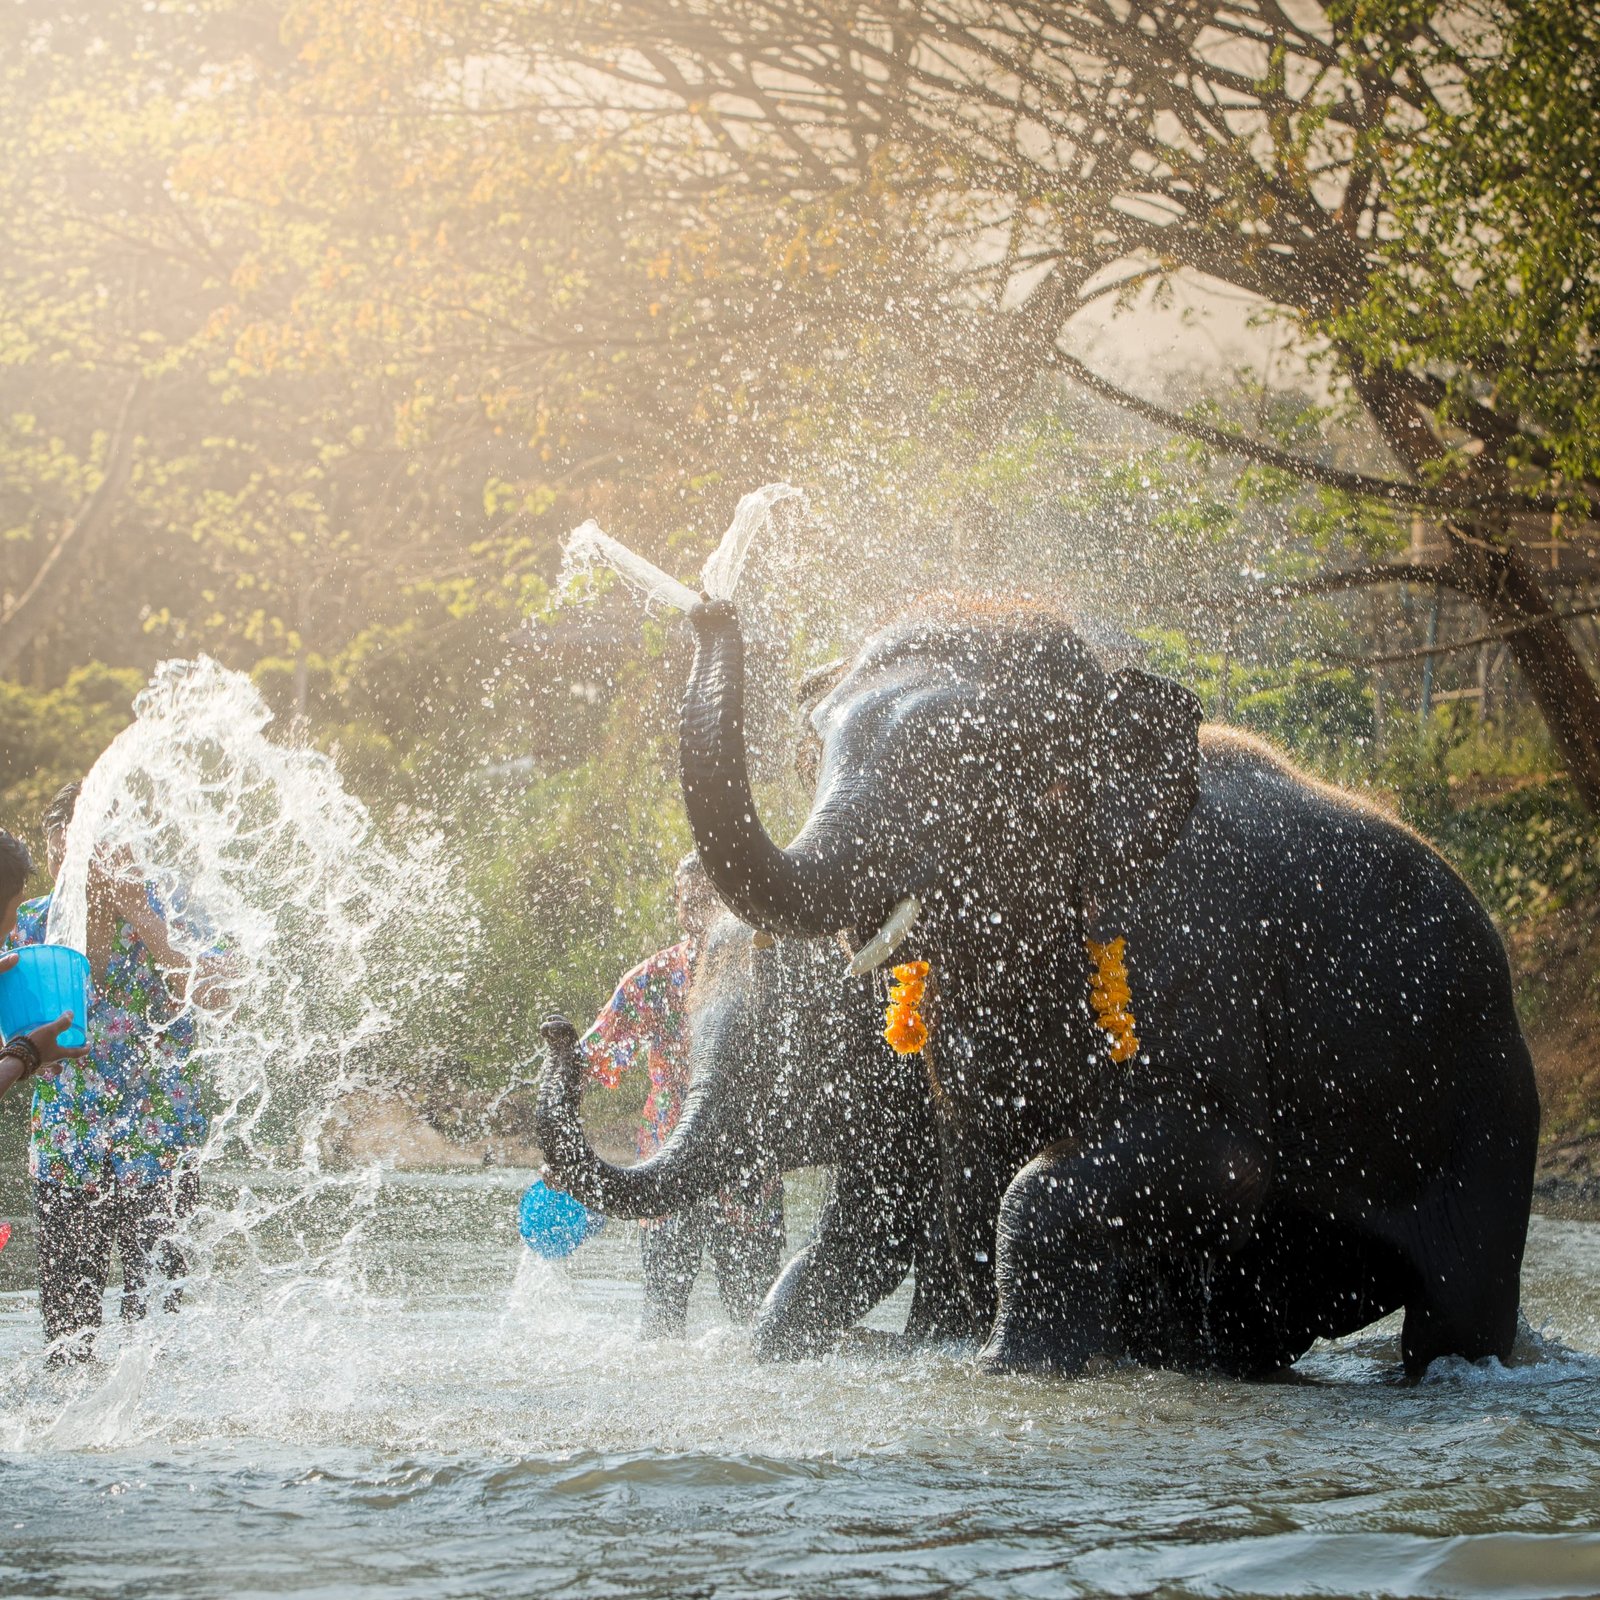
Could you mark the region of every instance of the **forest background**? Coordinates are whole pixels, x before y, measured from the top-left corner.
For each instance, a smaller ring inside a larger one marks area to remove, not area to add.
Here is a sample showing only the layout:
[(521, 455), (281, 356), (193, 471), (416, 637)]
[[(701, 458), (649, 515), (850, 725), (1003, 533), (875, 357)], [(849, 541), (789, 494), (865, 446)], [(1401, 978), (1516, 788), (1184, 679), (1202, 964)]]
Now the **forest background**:
[[(931, 0), (16, 0), (0, 20), (0, 820), (35, 839), (42, 800), (94, 761), (158, 659), (204, 652), (254, 675), (287, 736), (323, 746), (384, 827), (431, 817), (459, 840), (462, 901), (482, 918), (489, 956), (426, 1025), (457, 1049), (407, 1084), (432, 1120), (459, 1133), (534, 1048), (544, 1009), (590, 1014), (620, 972), (670, 934), (669, 871), (687, 842), (675, 791), (675, 710), (688, 642), (617, 593), (553, 610), (561, 537), (586, 517), (688, 578), (745, 491), (774, 478), (805, 485), (809, 507), (768, 582), (789, 625), (770, 675), (779, 708), (806, 668), (848, 649), (871, 614), (930, 588), (1017, 587), (1054, 597), (1319, 773), (1367, 791), (1434, 839), (1486, 900), (1507, 936), (1539, 1065), (1551, 1151), (1582, 1166), (1600, 1123), (1600, 543), (1592, 517), (1600, 448), (1600, 18), (1552, 0), (1298, 0)], [(800, 807), (776, 711), (764, 797), (779, 814)]]

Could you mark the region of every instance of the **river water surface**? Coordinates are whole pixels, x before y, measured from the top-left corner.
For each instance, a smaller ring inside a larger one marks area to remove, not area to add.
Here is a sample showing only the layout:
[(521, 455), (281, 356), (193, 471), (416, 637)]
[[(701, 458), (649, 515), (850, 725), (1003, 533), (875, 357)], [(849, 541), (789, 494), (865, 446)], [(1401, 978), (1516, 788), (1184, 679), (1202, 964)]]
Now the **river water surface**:
[[(4, 1191), (16, 1232), (0, 1260), (0, 1593), (39, 1596), (527, 1596), (1600, 1595), (1600, 1224), (1535, 1219), (1524, 1294), (1530, 1330), (1512, 1368), (1437, 1367), (1419, 1387), (1397, 1383), (1394, 1326), (1312, 1353), (1301, 1385), (1263, 1387), (1122, 1369), (1067, 1383), (980, 1378), (959, 1351), (887, 1355), (866, 1348), (800, 1368), (758, 1367), (703, 1285), (688, 1341), (638, 1345), (637, 1235), (615, 1226), (560, 1268), (535, 1261), (515, 1238), (514, 1205), (527, 1173), (374, 1174), (223, 1249), (182, 1310), (104, 1339), (101, 1362), (67, 1375), (43, 1367), (30, 1230), (20, 1186)], [(791, 1194), (792, 1233), (801, 1238), (815, 1187), (801, 1180)], [(230, 1204), (230, 1183), (214, 1178), (212, 1198)]]

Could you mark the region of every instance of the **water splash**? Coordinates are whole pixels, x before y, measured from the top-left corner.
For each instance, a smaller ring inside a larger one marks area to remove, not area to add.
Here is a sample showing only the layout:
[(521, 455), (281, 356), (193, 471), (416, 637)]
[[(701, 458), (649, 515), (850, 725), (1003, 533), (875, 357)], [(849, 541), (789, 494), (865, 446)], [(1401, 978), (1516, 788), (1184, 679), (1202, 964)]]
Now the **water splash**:
[[(698, 604), (702, 594), (684, 584), (604, 532), (592, 518), (570, 533), (564, 546), (560, 592), (570, 594), (584, 576), (598, 566), (608, 566), (649, 603), (659, 603), (683, 612)], [(770, 522), (773, 510), (784, 501), (805, 499), (803, 491), (786, 483), (775, 481), (742, 497), (728, 528), (702, 568), (701, 591), (713, 599), (732, 599), (745, 567), (753, 541)]]
[[(323, 1139), (349, 1092), (380, 1083), (417, 1059), (417, 1041), (439, 1033), (427, 1020), (461, 987), (478, 930), (453, 857), (437, 831), (414, 825), (397, 842), (384, 836), (324, 753), (267, 737), (272, 715), (248, 677), (205, 659), (164, 662), (134, 705), (135, 717), (88, 773), (73, 818), (50, 918), (49, 937), (85, 948), (90, 867), (146, 888), (166, 911), (170, 940), (191, 981), (222, 964), (224, 992), (213, 986), (181, 1008), (196, 1027), (194, 1066), (211, 1117), (208, 1137), (198, 1153), (204, 1202), (182, 1228), (190, 1261), (188, 1301), (245, 1327), (257, 1318), (294, 1322), (305, 1297), (360, 1295), (359, 1243), (376, 1205), (377, 1171), (324, 1171)], [(130, 1339), (146, 1342), (165, 1336), (106, 1329), (96, 1347), (121, 1373), (84, 1411), (60, 1422), (70, 1438), (94, 1439), (98, 1427), (124, 1428), (149, 1368), (124, 1362)], [(236, 1175), (231, 1184), (213, 1183), (209, 1174), (223, 1163)]]
[(700, 602), (700, 595), (601, 530), (591, 518), (572, 531), (563, 549), (563, 562), (559, 590), (564, 595), (572, 593), (586, 574), (600, 566), (608, 566), (631, 588), (645, 597), (646, 605), (657, 602), (680, 611), (687, 611)]
[(786, 483), (776, 481), (741, 498), (729, 527), (702, 569), (702, 588), (711, 598), (732, 599), (745, 567), (752, 543), (759, 532), (769, 524), (773, 510), (784, 501), (797, 500), (804, 504), (805, 497), (802, 491)]

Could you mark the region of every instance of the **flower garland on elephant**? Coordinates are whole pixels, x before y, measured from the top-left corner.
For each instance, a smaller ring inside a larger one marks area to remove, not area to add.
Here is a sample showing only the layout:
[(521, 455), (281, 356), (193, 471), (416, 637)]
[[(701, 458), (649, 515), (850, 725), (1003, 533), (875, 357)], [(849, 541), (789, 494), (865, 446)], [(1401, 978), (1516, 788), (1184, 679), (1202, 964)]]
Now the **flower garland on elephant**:
[[(1085, 938), (1085, 947), (1096, 968), (1090, 975), (1090, 1001), (1098, 1026), (1107, 1034), (1109, 1058), (1118, 1065), (1136, 1056), (1141, 1046), (1131, 1005), (1131, 990), (1125, 960), (1125, 938), (1120, 937), (1103, 943)], [(896, 965), (892, 970), (895, 981), (888, 992), (883, 1037), (897, 1055), (919, 1054), (929, 1041), (929, 1031), (919, 1009), (925, 993), (931, 965), (925, 960)]]

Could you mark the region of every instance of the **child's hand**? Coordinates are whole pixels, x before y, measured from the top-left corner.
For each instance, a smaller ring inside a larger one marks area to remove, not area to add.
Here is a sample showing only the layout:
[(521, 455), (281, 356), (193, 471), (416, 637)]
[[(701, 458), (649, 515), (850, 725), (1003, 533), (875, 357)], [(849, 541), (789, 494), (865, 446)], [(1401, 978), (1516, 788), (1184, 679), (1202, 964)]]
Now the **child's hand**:
[(87, 890), (90, 902), (116, 913), (136, 927), (154, 913), (149, 905), (146, 882), (129, 847), (125, 844), (112, 847), (99, 847), (91, 857), (88, 870)]
[(61, 1060), (81, 1058), (87, 1054), (87, 1046), (66, 1047), (59, 1043), (58, 1036), (73, 1024), (75, 1014), (70, 1010), (63, 1013), (55, 1020), (32, 1030), (25, 1035), (39, 1053), (41, 1067)]

